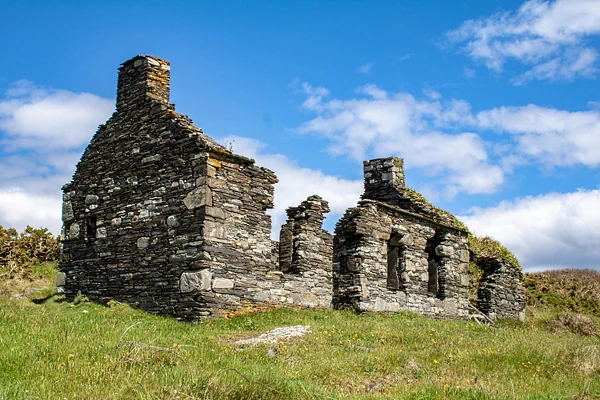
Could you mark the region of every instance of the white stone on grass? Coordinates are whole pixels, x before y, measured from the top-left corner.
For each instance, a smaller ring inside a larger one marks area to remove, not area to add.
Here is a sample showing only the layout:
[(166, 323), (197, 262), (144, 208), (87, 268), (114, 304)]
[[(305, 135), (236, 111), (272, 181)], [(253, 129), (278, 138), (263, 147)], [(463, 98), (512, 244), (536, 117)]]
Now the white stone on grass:
[(282, 327), (276, 328), (266, 333), (264, 333), (256, 337), (239, 340), (234, 343), (237, 345), (248, 345), (271, 344), (275, 344), (283, 340), (288, 340), (296, 337), (300, 337), (310, 333), (310, 326), (306, 325), (298, 325), (296, 326)]

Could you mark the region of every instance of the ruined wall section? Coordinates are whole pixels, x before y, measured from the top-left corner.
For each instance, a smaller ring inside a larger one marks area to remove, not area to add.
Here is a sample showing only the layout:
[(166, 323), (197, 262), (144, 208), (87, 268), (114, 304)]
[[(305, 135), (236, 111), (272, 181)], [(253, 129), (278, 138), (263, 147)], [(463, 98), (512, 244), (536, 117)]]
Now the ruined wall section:
[(333, 240), (332, 235), (321, 228), (326, 213), (330, 211), (328, 202), (316, 195), (309, 197), (297, 207), (291, 207), (286, 210), (288, 217), (286, 224), (282, 228), (280, 238), (280, 271), (298, 274), (316, 270), (330, 271), (332, 259), (332, 246)]
[[(191, 271), (185, 274), (186, 287), (190, 295), (201, 297), (210, 304), (215, 313), (241, 308), (250, 305), (292, 305), (310, 307), (331, 307), (331, 235), (321, 229), (324, 212), (328, 211), (327, 203), (316, 196), (311, 196), (299, 206), (287, 209), (292, 216), (282, 229), (290, 235), (289, 267), (284, 271), (277, 268), (277, 257), (273, 257), (273, 243), (268, 237), (269, 232), (254, 218), (261, 214), (258, 210), (238, 210), (233, 204), (240, 206), (249, 201), (239, 202), (246, 194), (263, 195), (267, 205), (272, 199), (272, 191), (260, 192), (257, 182), (247, 181), (252, 186), (246, 187), (230, 176), (222, 181), (230, 190), (222, 192), (224, 203), (219, 203), (219, 190), (215, 190), (216, 186), (211, 186), (213, 208), (221, 209), (223, 218), (206, 219), (204, 228), (206, 258), (202, 263), (204, 267), (198, 271)], [(224, 194), (230, 191), (234, 182), (239, 191), (234, 197)], [(219, 176), (219, 169), (227, 165), (223, 160), (215, 172)]]
[(511, 263), (506, 260), (495, 258), (488, 258), (486, 259), (478, 259), (477, 263), (483, 271), (483, 274), (478, 291), (477, 308), (489, 317), (493, 319), (515, 319), (524, 320), (525, 316), (526, 296), (523, 280), (522, 272), (514, 267)]
[(364, 180), (364, 192), (361, 198), (365, 200), (374, 200), (398, 207), (407, 211), (421, 215), (431, 219), (439, 223), (457, 226), (457, 221), (452, 214), (436, 207), (429, 203), (424, 197), (414, 190), (405, 186), (405, 177), (403, 160), (396, 157), (390, 157), (386, 158), (374, 159), (363, 162)]
[[(334, 290), (333, 301), (334, 307), (341, 308), (349, 306), (361, 311), (393, 311), (406, 310), (434, 316), (462, 318), (468, 315), (468, 253), (466, 233), (449, 226), (442, 226), (417, 214), (413, 214), (394, 206), (372, 201), (362, 201), (357, 208), (350, 209), (337, 225), (335, 230), (333, 277)], [(429, 255), (427, 251), (428, 241), (435, 237), (437, 241), (434, 250), (439, 263), (437, 273), (434, 278), (437, 289), (434, 294), (430, 292)], [(390, 272), (389, 258), (392, 247), (398, 247), (398, 261)]]
[(277, 270), (278, 260), (274, 242), (270, 239), (271, 218), (265, 211), (273, 206), (273, 186), (278, 180), (272, 171), (255, 165), (253, 160), (231, 153), (195, 127), (190, 119), (177, 113), (169, 102), (169, 64), (155, 57), (139, 56), (124, 63), (120, 69), (116, 111), (106, 124), (101, 126), (83, 155), (72, 181), (64, 187), (63, 217), (63, 248), (60, 266), (64, 292), (71, 300), (80, 292), (98, 303), (115, 299), (154, 313), (173, 315), (183, 319), (193, 319), (251, 304), (300, 304), (308, 306), (329, 306), (331, 297), (325, 293), (330, 287), (319, 288), (322, 281), (310, 276), (314, 271), (286, 276)]
[(204, 269), (206, 274), (204, 287), (189, 287), (189, 295), (203, 299), (213, 311), (221, 309), (233, 309), (243, 307), (246, 301), (251, 302), (259, 281), (266, 279), (268, 272), (275, 269), (272, 259), (273, 246), (270, 238), (271, 224), (271, 217), (264, 212), (273, 206), (273, 185), (278, 181), (273, 172), (249, 162), (244, 163), (229, 159), (224, 155), (211, 156), (206, 159), (198, 181), (204, 191), (207, 202), (197, 208), (196, 212), (203, 220), (202, 232), (203, 236), (203, 260), (197, 266), (197, 271), (190, 271), (190, 275)]
[[(114, 298), (152, 312), (188, 318), (209, 315), (216, 304), (209, 296), (189, 295), (186, 285), (191, 283), (181, 279), (185, 272), (202, 270), (205, 277), (212, 274), (207, 264), (222, 247), (213, 241), (224, 240), (224, 230), (219, 228), (224, 218), (223, 210), (228, 204), (222, 194), (216, 164), (234, 184), (240, 180), (257, 193), (239, 197), (239, 218), (231, 216), (229, 234), (260, 238), (270, 250), (270, 221), (263, 212), (271, 203), (265, 198), (273, 195), (274, 173), (255, 166), (252, 160), (230, 153), (196, 128), (188, 118), (177, 113), (168, 101), (169, 63), (154, 57), (139, 56), (124, 63), (120, 70), (116, 113), (97, 132), (78, 165), (72, 183), (65, 185), (63, 210), (64, 236), (61, 272), (65, 274), (65, 293), (72, 299), (79, 291), (100, 303)], [(229, 283), (206, 278), (202, 285), (215, 292)], [(247, 246), (249, 254), (256, 253), (263, 254), (261, 244)]]

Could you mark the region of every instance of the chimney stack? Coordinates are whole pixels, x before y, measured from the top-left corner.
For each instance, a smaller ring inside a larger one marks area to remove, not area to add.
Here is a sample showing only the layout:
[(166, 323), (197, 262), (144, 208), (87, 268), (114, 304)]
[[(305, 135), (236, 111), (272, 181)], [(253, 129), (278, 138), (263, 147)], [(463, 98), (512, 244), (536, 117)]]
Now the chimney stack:
[(170, 101), (170, 63), (154, 56), (145, 56), (139, 55), (123, 63), (119, 69), (117, 99), (117, 111), (129, 110), (139, 106), (146, 105), (150, 102), (159, 102), (168, 105)]
[(364, 193), (362, 197), (365, 199), (370, 199), (374, 200), (387, 201), (396, 194), (400, 190), (405, 187), (405, 180), (403, 164), (403, 159), (395, 157), (375, 159), (363, 162), (364, 178)]

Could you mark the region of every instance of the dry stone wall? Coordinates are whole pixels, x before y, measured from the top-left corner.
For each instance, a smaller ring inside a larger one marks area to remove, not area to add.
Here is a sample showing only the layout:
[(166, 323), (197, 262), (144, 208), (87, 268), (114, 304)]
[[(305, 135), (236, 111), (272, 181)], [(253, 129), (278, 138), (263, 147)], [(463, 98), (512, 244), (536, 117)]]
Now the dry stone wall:
[[(360, 311), (386, 311), (409, 310), (433, 316), (464, 317), (468, 315), (468, 236), (451, 214), (436, 208), (405, 185), (402, 159), (395, 158), (376, 159), (364, 162), (365, 191), (357, 207), (349, 209), (336, 226), (335, 238), (321, 228), (324, 216), (329, 210), (328, 202), (315, 195), (287, 210), (288, 219), (280, 231), (280, 243), (270, 239), (271, 217), (266, 213), (273, 205), (275, 173), (255, 164), (254, 160), (232, 153), (203, 133), (189, 118), (176, 112), (169, 98), (170, 63), (152, 56), (138, 56), (122, 64), (119, 72), (116, 111), (106, 123), (100, 126), (77, 166), (72, 182), (63, 187), (63, 236), (58, 287), (72, 300), (79, 292), (100, 303), (115, 299), (155, 313), (191, 320), (251, 305), (300, 305), (308, 307), (351, 307)], [(523, 311), (520, 278), (502, 264), (489, 264), (481, 286), (479, 307), (493, 317), (511, 317)]]
[(99, 302), (116, 299), (155, 313), (173, 315), (187, 320), (243, 306), (248, 303), (299, 304), (310, 306), (330, 306), (331, 280), (306, 274), (284, 274), (277, 270), (277, 244), (270, 239), (271, 219), (265, 210), (272, 208), (274, 185), (278, 180), (273, 172), (257, 166), (253, 160), (231, 153), (208, 137), (185, 116), (177, 113), (169, 102), (170, 63), (152, 56), (137, 56), (120, 67), (116, 111), (105, 125), (100, 126), (78, 165), (72, 182), (63, 187), (63, 246), (61, 260), (61, 288), (71, 300), (80, 292)]
[[(336, 226), (334, 241), (334, 263), (333, 270), (334, 286), (333, 305), (338, 308), (351, 307), (360, 311), (393, 311), (406, 310), (428, 315), (460, 318), (468, 315), (468, 252), (466, 234), (461, 231), (445, 227), (441, 229), (434, 222), (396, 207), (372, 201), (364, 201), (356, 208), (350, 209)], [(435, 237), (437, 241), (433, 250), (438, 263), (436, 273), (430, 272), (427, 244)]]
[(479, 286), (478, 293), (477, 308), (489, 317), (493, 319), (515, 319), (524, 320), (525, 316), (526, 295), (524, 290), (522, 272), (505, 260), (497, 258), (477, 259), (478, 264), (483, 271), (483, 275)]

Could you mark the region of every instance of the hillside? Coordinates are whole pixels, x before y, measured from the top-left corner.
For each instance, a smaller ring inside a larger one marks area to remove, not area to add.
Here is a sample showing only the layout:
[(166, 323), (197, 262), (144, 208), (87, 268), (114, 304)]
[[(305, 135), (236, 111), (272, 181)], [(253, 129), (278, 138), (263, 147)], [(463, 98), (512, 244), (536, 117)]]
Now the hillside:
[[(98, 306), (80, 299), (74, 304), (64, 303), (59, 295), (38, 305), (26, 298), (40, 299), (42, 291), (31, 291), (27, 287), (51, 280), (53, 263), (31, 271), (26, 279), (4, 281), (0, 290), (0, 386), (0, 398), (7, 399), (132, 399), (292, 399), (497, 398), (600, 397), (600, 345), (597, 335), (597, 319), (584, 316), (586, 329), (581, 329), (579, 318), (573, 319), (533, 297), (526, 323), (500, 322), (494, 327), (466, 321), (438, 321), (410, 313), (358, 315), (348, 312), (291, 309), (255, 310), (197, 324), (189, 324), (147, 314), (124, 305)], [(264, 344), (253, 347), (236, 345), (235, 340), (256, 336), (278, 326), (308, 325), (311, 331), (308, 335), (276, 344)], [(527, 279), (547, 298), (553, 298), (554, 288), (546, 277), (531, 273)], [(554, 274), (573, 284), (579, 272), (567, 271)], [(598, 281), (596, 275), (585, 271), (587, 285)], [(588, 292), (580, 287), (569, 293), (586, 297)]]
[(527, 300), (528, 306), (541, 306), (579, 313), (585, 313), (594, 315), (600, 318), (600, 272), (587, 269), (566, 269), (562, 270), (556, 270), (526, 274), (525, 285), (527, 292)]

